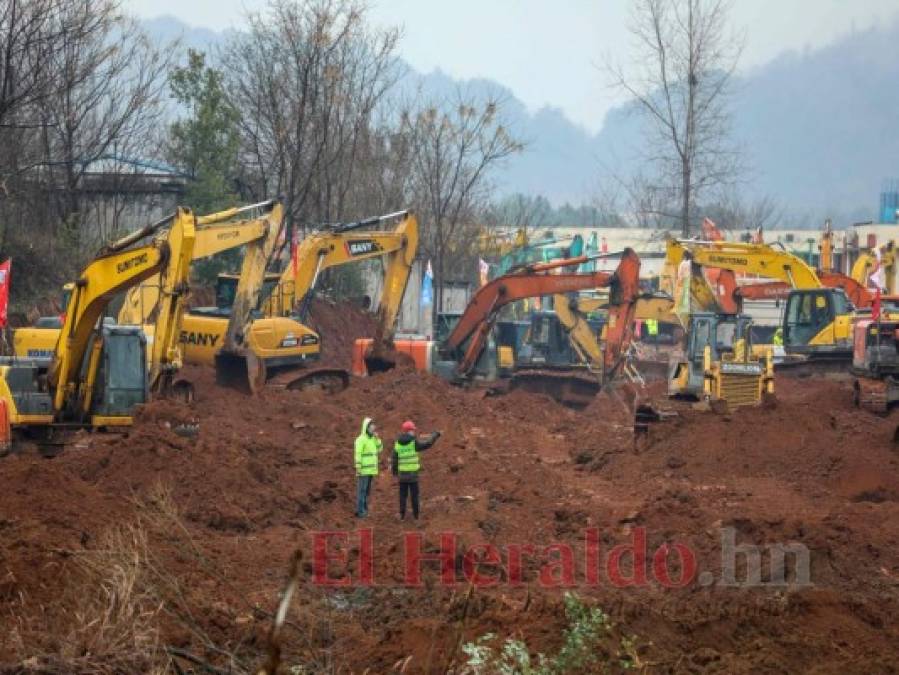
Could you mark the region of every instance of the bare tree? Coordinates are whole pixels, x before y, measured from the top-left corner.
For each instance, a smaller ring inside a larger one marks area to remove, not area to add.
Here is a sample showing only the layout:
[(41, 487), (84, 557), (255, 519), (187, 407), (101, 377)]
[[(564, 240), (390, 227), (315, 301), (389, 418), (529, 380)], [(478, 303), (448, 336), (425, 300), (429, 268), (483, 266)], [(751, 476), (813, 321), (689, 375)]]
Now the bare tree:
[[(152, 133), (160, 118), (167, 71), (171, 65), (165, 50), (155, 48), (133, 21), (122, 16), (116, 0), (82, 0), (66, 3), (58, 18), (59, 28), (49, 65), (56, 77), (56, 85), (40, 106), (44, 158), (43, 167), (59, 222), (77, 232), (87, 220), (82, 179), (99, 160), (116, 163), (121, 157), (145, 157), (151, 147)], [(117, 232), (86, 232), (88, 245)], [(118, 229), (118, 222), (112, 222), (112, 230)]]
[(635, 42), (635, 65), (627, 72), (620, 66), (608, 66), (615, 85), (634, 99), (651, 122), (650, 158), (658, 171), (661, 191), (676, 190), (679, 206), (677, 216), (684, 236), (688, 236), (693, 217), (693, 207), (705, 191), (733, 182), (740, 173), (740, 154), (730, 140), (730, 116), (727, 103), (732, 77), (742, 49), (742, 40), (728, 31), (729, 0), (637, 0), (630, 30)]
[(703, 212), (716, 223), (721, 230), (754, 234), (758, 229), (765, 230), (777, 227), (784, 218), (783, 208), (775, 200), (768, 196), (762, 196), (748, 201), (736, 192), (723, 193), (715, 202), (704, 205)]
[(511, 134), (502, 118), (502, 101), (492, 98), (480, 103), (460, 90), (453, 100), (442, 102), (431, 102), (402, 116), (402, 127), (412, 140), (414, 173), (413, 184), (414, 194), (425, 224), (423, 242), (424, 251), (434, 259), (437, 290), (435, 312), (441, 311), (443, 299), (442, 282), (446, 279), (451, 253), (470, 253), (466, 245), (476, 240), (475, 214), (488, 200), (490, 189), (488, 178), (491, 170), (509, 156), (522, 150), (524, 145)]
[(281, 194), (285, 199), (288, 219), (301, 225), (355, 216), (354, 196), (358, 159), (371, 149), (372, 119), (377, 106), (396, 79), (398, 71), (394, 51), (400, 33), (395, 29), (373, 31), (366, 25), (363, 5), (350, 0), (317, 0), (310, 2), (272, 0), (265, 13), (249, 17), (249, 31), (232, 39), (222, 54), (222, 67), (233, 103), (239, 112), (245, 187), (255, 196)]
[(482, 217), (485, 227), (495, 230), (502, 229), (507, 230), (507, 234), (514, 235), (521, 234), (523, 238), (528, 239), (534, 231), (549, 225), (553, 215), (552, 206), (544, 196), (533, 196), (520, 193), (516, 193), (488, 205)]

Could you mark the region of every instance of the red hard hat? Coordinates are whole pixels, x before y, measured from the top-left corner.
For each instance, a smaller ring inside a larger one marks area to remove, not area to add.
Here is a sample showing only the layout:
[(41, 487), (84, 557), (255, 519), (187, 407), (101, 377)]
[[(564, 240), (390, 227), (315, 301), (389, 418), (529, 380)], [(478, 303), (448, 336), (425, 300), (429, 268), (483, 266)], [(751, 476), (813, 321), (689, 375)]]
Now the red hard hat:
[(408, 420), (403, 423), (401, 428), (403, 432), (415, 431), (416, 427), (414, 423), (410, 420)]

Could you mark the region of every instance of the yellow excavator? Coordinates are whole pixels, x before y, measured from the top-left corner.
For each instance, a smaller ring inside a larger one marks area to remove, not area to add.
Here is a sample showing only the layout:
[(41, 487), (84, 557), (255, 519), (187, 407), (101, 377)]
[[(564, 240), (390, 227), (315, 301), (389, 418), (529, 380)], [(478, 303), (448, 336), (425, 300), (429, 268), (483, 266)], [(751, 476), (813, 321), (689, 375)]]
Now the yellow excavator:
[[(299, 243), (289, 265), (282, 274), (266, 273), (262, 255), (270, 256), (283, 213), (280, 202), (271, 201), (198, 218), (197, 243), (194, 249), (194, 260), (247, 244), (247, 251), (240, 274), (219, 274), (216, 290), (216, 306), (192, 308), (184, 316), (181, 338), (186, 363), (215, 364), (222, 381), (257, 392), (264, 383), (294, 389), (313, 385), (333, 391), (347, 387), (349, 374), (339, 368), (306, 368), (307, 363), (319, 358), (321, 341), (317, 333), (304, 324), (308, 302), (323, 269), (384, 257), (386, 262), (378, 314), (381, 341), (391, 339), (418, 245), (418, 224), (413, 213), (404, 211), (317, 231)], [(139, 322), (150, 315), (158, 294), (151, 283), (129, 297), (119, 317), (124, 322)], [(231, 219), (261, 210), (263, 215), (235, 221)], [(391, 230), (375, 229), (391, 226)]]
[[(14, 429), (105, 428), (131, 425), (134, 407), (147, 400), (150, 389), (162, 391), (181, 362), (175, 338), (186, 291), (184, 271), (190, 260), (194, 234), (194, 218), (189, 210), (179, 208), (175, 214), (110, 244), (82, 271), (68, 296), (63, 323), (50, 359), (6, 357), (0, 361), (0, 439), (8, 447)], [(166, 302), (161, 304), (155, 324), (158, 339), (152, 351), (154, 362), (148, 366), (146, 338), (140, 327), (115, 325), (102, 319), (105, 310), (116, 295), (159, 273), (163, 273), (163, 286), (171, 290)], [(150, 244), (134, 246), (138, 241), (154, 235)]]
[(667, 244), (667, 259), (677, 266), (687, 251), (696, 265), (757, 275), (781, 281), (790, 286), (782, 327), (784, 348), (788, 354), (798, 354), (817, 359), (848, 361), (852, 352), (852, 334), (853, 306), (842, 288), (825, 286), (814, 269), (796, 256), (768, 245), (737, 242), (680, 240), (670, 239)]
[[(283, 217), (283, 207), (276, 199), (256, 204), (235, 208), (197, 218), (196, 239), (191, 262), (239, 247), (245, 247), (240, 277), (245, 283), (232, 297), (229, 306), (189, 309), (183, 318), (178, 337), (186, 363), (215, 365), (220, 381), (243, 390), (258, 391), (272, 366), (302, 366), (305, 362), (318, 356), (319, 337), (314, 331), (292, 318), (255, 316), (263, 290), (266, 265), (273, 252)], [(119, 314), (119, 323), (143, 325), (149, 339), (153, 341), (152, 318), (168, 291), (155, 276), (129, 292)], [(297, 381), (326, 376), (319, 370), (302, 370), (296, 377)]]
[[(417, 251), (419, 238), (417, 219), (412, 211), (401, 211), (352, 223), (337, 225), (314, 232), (298, 244), (290, 262), (280, 275), (268, 274), (266, 280), (265, 297), (260, 309), (265, 316), (305, 316), (308, 311), (308, 304), (322, 272), (330, 268), (380, 258), (385, 260), (382, 295), (378, 311), (380, 324), (389, 332), (394, 326)], [(232, 274), (223, 274), (218, 277), (216, 296), (226, 303), (234, 292), (239, 277)], [(389, 225), (391, 230), (378, 229)]]

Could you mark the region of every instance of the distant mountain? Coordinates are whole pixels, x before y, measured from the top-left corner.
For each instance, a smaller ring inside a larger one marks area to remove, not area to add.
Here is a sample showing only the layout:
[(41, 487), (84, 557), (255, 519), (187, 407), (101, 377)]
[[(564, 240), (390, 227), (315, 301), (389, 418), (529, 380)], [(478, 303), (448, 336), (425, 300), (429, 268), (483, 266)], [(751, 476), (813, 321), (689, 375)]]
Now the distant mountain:
[[(790, 52), (734, 80), (734, 134), (746, 150), (751, 170), (745, 189), (752, 197), (769, 196), (785, 209), (789, 226), (818, 225), (824, 217), (832, 217), (837, 225), (876, 217), (879, 190), (885, 178), (899, 176), (899, 119), (899, 61), (895, 57), (895, 45), (899, 43), (899, 23), (849, 35), (824, 48), (798, 53)], [(629, 103), (609, 110), (601, 130), (594, 135), (567, 118), (562, 110), (547, 106), (533, 113), (506, 87), (487, 79), (458, 81), (438, 70), (424, 75), (409, 68), (399, 91), (406, 96), (420, 89), (427, 96), (448, 97), (459, 85), (476, 94), (501, 96), (513, 129), (529, 143), (526, 152), (509, 160), (494, 179), (502, 191), (545, 195), (556, 204), (586, 202), (595, 194), (598, 182), (611, 171), (624, 177), (640, 165), (643, 120)], [(161, 40), (181, 37), (183, 45), (207, 50), (222, 42), (224, 35), (200, 28), (191, 28), (169, 16), (143, 22), (150, 33)]]

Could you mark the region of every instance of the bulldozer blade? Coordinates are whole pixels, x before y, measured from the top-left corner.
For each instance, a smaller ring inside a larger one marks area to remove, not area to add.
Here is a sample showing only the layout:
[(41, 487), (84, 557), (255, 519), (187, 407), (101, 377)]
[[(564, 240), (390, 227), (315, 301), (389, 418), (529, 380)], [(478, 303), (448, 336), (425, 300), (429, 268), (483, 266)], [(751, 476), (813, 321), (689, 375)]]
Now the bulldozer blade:
[(222, 352), (215, 356), (216, 379), (218, 383), (223, 386), (238, 390), (248, 395), (255, 395), (265, 386), (266, 372), (264, 363), (250, 352), (244, 355)]

